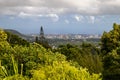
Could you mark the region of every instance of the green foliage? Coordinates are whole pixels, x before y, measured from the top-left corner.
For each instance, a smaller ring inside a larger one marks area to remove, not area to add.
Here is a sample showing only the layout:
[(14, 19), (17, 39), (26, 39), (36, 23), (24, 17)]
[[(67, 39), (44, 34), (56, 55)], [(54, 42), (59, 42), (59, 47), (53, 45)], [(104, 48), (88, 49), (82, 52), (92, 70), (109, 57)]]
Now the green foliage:
[(14, 73), (17, 74), (18, 74), (18, 65), (16, 61), (14, 60), (14, 56), (13, 55), (11, 56), (13, 65)]
[(16, 45), (20, 45), (27, 46), (29, 45), (29, 42), (24, 39), (23, 39), (17, 35), (11, 33), (6, 31), (7, 36), (8, 36), (7, 40), (12, 46)]
[(104, 79), (107, 80), (119, 80), (120, 78), (120, 55), (117, 53), (118, 49), (114, 50), (106, 55), (106, 57), (105, 55), (103, 59), (104, 65), (104, 73), (103, 71)]
[(4, 31), (0, 29), (0, 41), (5, 41), (7, 39), (7, 35)]
[(1, 54), (4, 53), (9, 53), (10, 50), (9, 49), (11, 48), (9, 44), (6, 40), (7, 40), (7, 34), (2, 30), (0, 30), (0, 48)]
[[(28, 78), (27, 77), (23, 77), (21, 73), (21, 75), (18, 74), (18, 68), (17, 64), (14, 59), (14, 56), (13, 55), (11, 56), (12, 60), (14, 72), (14, 75), (12, 75), (10, 74), (12, 73), (8, 74), (8, 70), (5, 70), (7, 69), (3, 66), (1, 66), (1, 60), (0, 63), (0, 80), (2, 79), (5, 80), (28, 80)], [(22, 74), (22, 71), (21, 72)]]
[(102, 54), (101, 54), (103, 58), (103, 65), (104, 69), (103, 74), (103, 79), (106, 80), (119, 80), (120, 78), (120, 25), (119, 25), (115, 23), (114, 22), (113, 28), (114, 29), (108, 32), (104, 32), (101, 39), (102, 44), (101, 47)]
[(114, 29), (108, 32), (104, 32), (102, 36), (101, 41), (102, 43), (101, 48), (103, 55), (108, 54), (106, 53), (110, 52), (120, 46), (120, 25), (119, 25), (115, 23), (114, 22), (113, 28)]
[(32, 70), (33, 76), (32, 80), (101, 80), (100, 78), (100, 74), (94, 74), (90, 75), (90, 73), (86, 70), (88, 69), (82, 68), (77, 68), (73, 66), (71, 66), (72, 62), (71, 64), (65, 61), (60, 62), (56, 61), (54, 61), (51, 65), (41, 66), (37, 70), (33, 70), (33, 72)]
[[(14, 46), (11, 46), (6, 40), (7, 35), (1, 30), (0, 31), (1, 33), (2, 31), (0, 38), (1, 38), (0, 45), (0, 79), (3, 80), (101, 80), (100, 76), (102, 75), (98, 74), (90, 74), (88, 70), (79, 66), (74, 62), (69, 62), (66, 60), (66, 56), (63, 55), (58, 52), (54, 53), (51, 50), (47, 49), (46, 49), (40, 45), (36, 43), (31, 43), (30, 45), (26, 46), (18, 45), (14, 44)], [(76, 51), (71, 48), (71, 51), (75, 52)], [(68, 47), (70, 48), (71, 46), (69, 45)]]
[(7, 70), (6, 70), (4, 66), (1, 65), (1, 59), (0, 62), (0, 78), (3, 78), (8, 76)]
[(88, 69), (90, 73), (101, 73), (102, 71), (102, 63), (100, 58), (98, 54), (99, 54), (99, 50), (97, 48), (90, 44), (84, 43), (83, 43), (80, 48), (76, 46), (70, 45), (71, 44), (63, 45), (59, 46), (58, 51), (62, 54), (64, 54), (67, 58), (68, 62), (70, 60), (77, 62), (79, 65)]
[(47, 39), (43, 38), (45, 37), (39, 39), (37, 36), (35, 39), (35, 42), (41, 45), (47, 49), (51, 49), (51, 47), (48, 43)]
[(19, 75), (15, 75), (4, 78), (3, 80), (29, 80), (29, 78), (22, 76), (18, 74)]

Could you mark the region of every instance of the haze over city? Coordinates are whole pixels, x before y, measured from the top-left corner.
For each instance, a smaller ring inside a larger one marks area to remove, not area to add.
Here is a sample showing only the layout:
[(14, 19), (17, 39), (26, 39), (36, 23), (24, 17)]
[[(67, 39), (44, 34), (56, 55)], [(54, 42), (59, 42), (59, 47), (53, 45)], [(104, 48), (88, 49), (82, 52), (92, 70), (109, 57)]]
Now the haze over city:
[(101, 34), (105, 31), (107, 31), (111, 30), (114, 22), (119, 24), (120, 20), (120, 0), (0, 0), (0, 28), (9, 29), (13, 29), (17, 30), (22, 33), (26, 34), (35, 33), (39, 33), (40, 28), (42, 25), (46, 34)]

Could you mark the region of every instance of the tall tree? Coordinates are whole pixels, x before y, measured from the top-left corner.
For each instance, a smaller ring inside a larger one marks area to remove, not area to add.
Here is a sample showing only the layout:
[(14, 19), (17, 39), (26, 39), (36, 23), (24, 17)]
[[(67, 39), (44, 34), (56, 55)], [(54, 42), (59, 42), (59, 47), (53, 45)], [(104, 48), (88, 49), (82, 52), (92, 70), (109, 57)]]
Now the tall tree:
[(112, 30), (108, 32), (104, 32), (101, 39), (102, 44), (101, 47), (102, 54), (103, 60), (103, 65), (104, 69), (103, 74), (103, 79), (106, 80), (119, 80), (120, 78), (120, 25), (119, 25), (115, 23), (113, 24), (113, 28)]
[(120, 25), (119, 25), (115, 23), (113, 25), (113, 30), (112, 30), (108, 32), (104, 32), (101, 39), (102, 45), (101, 46), (101, 50), (104, 54), (103, 55), (109, 52), (110, 52), (120, 46)]

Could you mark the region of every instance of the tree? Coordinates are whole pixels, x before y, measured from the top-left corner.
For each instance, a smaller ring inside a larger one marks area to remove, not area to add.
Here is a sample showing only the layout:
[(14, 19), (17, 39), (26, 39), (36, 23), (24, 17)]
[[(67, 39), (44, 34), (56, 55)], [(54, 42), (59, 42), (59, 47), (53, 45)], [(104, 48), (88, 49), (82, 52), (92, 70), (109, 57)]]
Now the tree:
[(103, 54), (103, 55), (108, 53), (109, 52), (110, 52), (120, 46), (120, 25), (116, 24), (115, 22), (113, 25), (113, 30), (112, 30), (108, 32), (104, 32), (101, 38), (101, 42), (102, 42), (101, 46), (101, 50)]
[[(118, 49), (116, 49), (106, 55), (105, 57), (104, 55), (103, 61), (103, 65), (104, 69), (103, 74), (103, 79), (106, 80), (119, 80), (120, 78), (120, 56), (118, 52)], [(120, 49), (120, 48), (119, 47), (119, 49)]]
[(29, 44), (29, 42), (27, 40), (23, 39), (17, 35), (14, 34), (6, 31), (5, 33), (6, 33), (8, 37), (7, 40), (12, 46), (16, 45), (17, 43), (17, 45), (28, 46)]
[(0, 30), (0, 41), (5, 41), (7, 39), (7, 35), (1, 28)]
[(104, 32), (101, 39), (102, 44), (101, 46), (101, 50), (102, 54), (101, 54), (103, 58), (103, 69), (104, 67), (103, 75), (103, 79), (106, 80), (119, 80), (120, 78), (120, 25), (119, 25), (115, 23), (113, 24), (113, 28), (112, 30), (108, 32)]
[(55, 61), (50, 65), (46, 66), (42, 66), (36, 70), (33, 70), (33, 80), (101, 80), (100, 75), (98, 74), (92, 74), (92, 75), (86, 70), (88, 69), (82, 68), (77, 68), (73, 66), (72, 66), (67, 62), (63, 61), (61, 62)]
[(62, 54), (64, 54), (67, 58), (68, 61), (73, 61), (78, 63), (79, 65), (88, 69), (90, 73), (94, 73), (92, 72), (97, 73), (101, 73), (102, 71), (102, 63), (100, 58), (98, 54), (99, 54), (99, 50), (96, 49), (98, 48), (95, 48), (92, 44), (84, 43), (81, 45), (81, 47), (74, 46), (69, 44), (65, 45), (61, 45), (58, 47), (58, 51)]
[[(16, 44), (13, 46), (10, 45), (7, 41), (7, 35), (4, 31), (0, 30), (0, 80), (101, 80), (100, 75), (101, 74), (93, 74), (95, 73), (90, 74), (87, 70), (86, 68), (83, 68), (79, 66), (74, 62), (69, 62), (66, 60), (66, 56), (57, 52), (53, 53), (50, 49), (46, 49), (40, 45), (36, 43), (31, 43), (30, 45), (26, 46), (24, 46)], [(70, 48), (71, 46), (69, 45), (68, 47)]]

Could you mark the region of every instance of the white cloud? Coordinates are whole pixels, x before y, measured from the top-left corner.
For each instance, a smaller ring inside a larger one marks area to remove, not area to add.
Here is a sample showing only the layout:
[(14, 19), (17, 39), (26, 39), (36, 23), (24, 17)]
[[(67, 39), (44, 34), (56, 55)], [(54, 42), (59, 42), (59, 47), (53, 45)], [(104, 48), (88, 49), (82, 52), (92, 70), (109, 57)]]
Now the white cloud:
[(90, 16), (90, 22), (93, 23), (95, 22), (95, 17), (94, 16)]
[(85, 16), (79, 15), (75, 15), (74, 18), (75, 18), (77, 22), (82, 22), (82, 23), (86, 22), (94, 24), (96, 22), (100, 21), (101, 18), (102, 20), (102, 17), (100, 16), (95, 17), (97, 16)]
[(29, 18), (27, 17), (32, 18), (38, 17), (39, 19), (39, 17), (42, 18), (40, 17), (45, 18), (50, 18), (53, 22), (57, 22), (59, 20), (59, 16), (56, 14), (32, 14), (21, 12), (18, 16), (22, 18)]
[(77, 21), (81, 21), (80, 20), (79, 16), (75, 16), (75, 18)]
[(24, 17), (33, 16), (32, 14), (27, 14), (23, 12), (19, 12), (21, 13), (17, 16), (24, 18)]
[(45, 16), (48, 17), (53, 18), (51, 19), (55, 22), (59, 20), (59, 16), (56, 14), (49, 14)]
[[(17, 15), (21, 13), (22, 12), (26, 14), (33, 14), (30, 16), (34, 15), (47, 14), (58, 14), (56, 15), (63, 14), (72, 14), (89, 15), (105, 15), (103, 14), (112, 15), (119, 15), (120, 13), (120, 0), (0, 0), (0, 16), (1, 14), (4, 15)], [(25, 15), (23, 16), (27, 16), (29, 15)]]
[(80, 22), (85, 18), (83, 16), (79, 15), (80, 16), (76, 15), (73, 17), (79, 22), (80, 20)]

